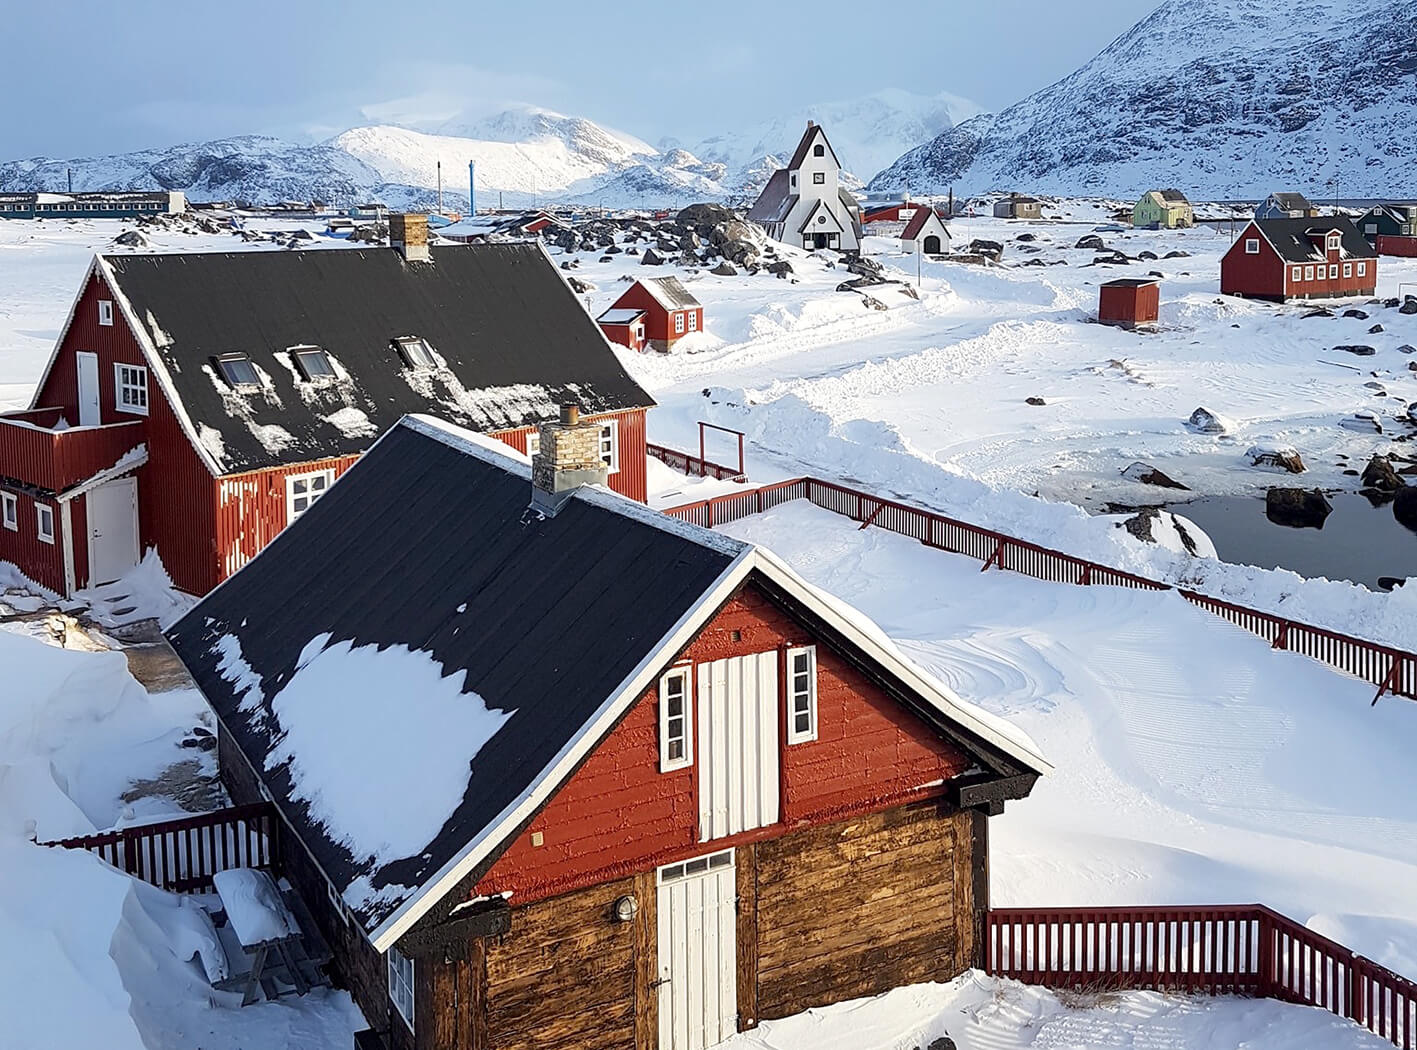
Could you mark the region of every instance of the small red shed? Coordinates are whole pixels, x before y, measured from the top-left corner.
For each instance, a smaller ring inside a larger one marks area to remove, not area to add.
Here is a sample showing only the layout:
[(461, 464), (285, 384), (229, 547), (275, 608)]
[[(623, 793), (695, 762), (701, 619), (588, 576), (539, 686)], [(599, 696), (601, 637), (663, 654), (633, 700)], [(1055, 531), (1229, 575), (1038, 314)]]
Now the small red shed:
[(1100, 323), (1130, 328), (1156, 323), (1159, 317), (1159, 280), (1154, 278), (1124, 278), (1103, 283), (1100, 290), (1099, 319)]
[(646, 343), (645, 310), (634, 308), (612, 308), (607, 310), (597, 319), (597, 323), (610, 341), (637, 351), (644, 350)]
[[(660, 351), (667, 350), (684, 335), (704, 329), (703, 305), (673, 276), (641, 278), (629, 287), (599, 319), (602, 329), (611, 340), (636, 349), (643, 349), (646, 345)], [(621, 318), (631, 311), (641, 312), (644, 332), (637, 347), (619, 336), (624, 326), (623, 320), (617, 325), (610, 317)]]

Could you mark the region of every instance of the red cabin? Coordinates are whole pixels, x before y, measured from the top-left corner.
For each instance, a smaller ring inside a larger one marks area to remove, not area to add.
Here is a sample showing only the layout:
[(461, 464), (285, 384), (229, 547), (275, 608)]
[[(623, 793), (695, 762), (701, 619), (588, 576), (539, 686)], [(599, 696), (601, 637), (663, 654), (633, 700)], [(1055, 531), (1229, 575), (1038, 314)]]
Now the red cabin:
[(177, 588), (200, 596), (231, 575), (323, 496), (334, 480), (403, 415), (416, 412), (450, 419), (531, 453), (538, 424), (556, 415), (560, 402), (576, 401), (600, 427), (610, 486), (638, 501), (646, 497), (645, 414), (654, 402), (625, 372), (539, 245), (496, 244), (428, 249), (408, 235), (406, 254), (391, 248), (328, 251), (99, 256), (92, 265), (28, 411), (0, 415), (0, 556), (42, 587), (63, 594), (116, 579), (154, 549)]
[(1294, 298), (1328, 298), (1374, 295), (1377, 281), (1377, 253), (1348, 218), (1338, 216), (1251, 220), (1221, 261), (1221, 294), (1278, 301)]
[(662, 351), (668, 350), (677, 340), (690, 333), (703, 330), (704, 320), (703, 307), (675, 276), (638, 279), (597, 320), (606, 336), (612, 341), (636, 350), (648, 347)]
[(1111, 280), (1100, 287), (1099, 318), (1100, 323), (1127, 328), (1134, 328), (1155, 323), (1159, 318), (1159, 279), (1132, 279)]

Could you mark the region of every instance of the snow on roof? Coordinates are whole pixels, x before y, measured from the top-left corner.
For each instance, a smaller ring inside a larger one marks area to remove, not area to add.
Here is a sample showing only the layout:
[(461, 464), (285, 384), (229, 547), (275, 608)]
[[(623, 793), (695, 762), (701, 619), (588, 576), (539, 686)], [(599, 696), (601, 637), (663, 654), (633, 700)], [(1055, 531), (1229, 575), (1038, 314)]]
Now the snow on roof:
[(663, 307), (670, 312), (700, 307), (700, 303), (682, 284), (677, 277), (670, 276), (641, 278), (639, 282), (655, 299)]
[(644, 316), (646, 312), (642, 309), (624, 308), (613, 308), (605, 310), (597, 319), (598, 323), (616, 325), (627, 325)]

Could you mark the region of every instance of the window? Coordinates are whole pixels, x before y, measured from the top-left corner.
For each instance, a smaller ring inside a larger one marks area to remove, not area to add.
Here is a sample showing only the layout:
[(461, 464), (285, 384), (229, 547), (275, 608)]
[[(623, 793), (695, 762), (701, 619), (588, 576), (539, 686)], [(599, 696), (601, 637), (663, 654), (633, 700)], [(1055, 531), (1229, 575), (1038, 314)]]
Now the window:
[(687, 322), (688, 330), (692, 332), (698, 330), (698, 324), (697, 311), (691, 309), (687, 314)]
[(1304, 281), (1310, 281), (1314, 280), (1314, 268), (1312, 265), (1304, 266)]
[(788, 724), (787, 741), (789, 745), (811, 741), (817, 739), (817, 713), (816, 658), (815, 647), (788, 649), (787, 657), (788, 667), (787, 697), (788, 701)]
[(1343, 265), (1343, 278), (1351, 278), (1353, 275), (1353, 264), (1349, 262), (1345, 262)]
[(259, 374), (253, 362), (245, 354), (228, 354), (217, 358), (217, 365), (226, 381), (233, 387), (257, 387), (261, 386)]
[(618, 473), (618, 421), (613, 420), (601, 425), (600, 440), (600, 450), (602, 461), (607, 465), (609, 475)]
[(1366, 262), (1360, 261), (1357, 264), (1357, 276), (1362, 277), (1366, 275)]
[(527, 434), (526, 443), (527, 453), (528, 457), (538, 455), (540, 447), (540, 434), (538, 430), (534, 430)]
[(819, 143), (819, 144), (814, 145), (813, 154), (816, 157), (823, 157), (825, 153), (824, 145)]
[(1340, 235), (1336, 234), (1332, 234), (1328, 237), (1327, 246), (1329, 250), (1339, 250), (1341, 240)]
[(5, 492), (0, 492), (0, 521), (7, 530), (18, 531), (18, 498), (15, 493)]
[(288, 477), (286, 481), (287, 493), (287, 525), (297, 519), (325, 494), (334, 479), (333, 470), (324, 470), (316, 472)]
[(790, 174), (790, 178), (791, 188), (796, 189), (797, 185), (797, 175), (795, 172)]
[(117, 410), (123, 412), (144, 415), (148, 415), (148, 402), (147, 369), (142, 366), (115, 364), (116, 390), (115, 402)]
[(1330, 279), (1337, 279), (1339, 274), (1339, 268), (1337, 264), (1333, 264), (1329, 266), (1329, 271), (1328, 275)]
[(673, 882), (686, 877), (730, 866), (733, 860), (733, 850), (729, 849), (712, 855), (665, 866), (658, 870), (658, 883), (663, 884)]
[(659, 689), (660, 765), (661, 772), (668, 772), (692, 765), (692, 732), (691, 667), (684, 666), (670, 670), (661, 678)]
[(683, 312), (676, 312), (674, 319), (674, 330), (676, 334), (683, 334), (685, 331), (685, 318)]
[(1292, 269), (1292, 280), (1298, 282), (1302, 280), (1302, 275), (1303, 271), (1301, 266), (1294, 266)]
[(414, 369), (433, 369), (437, 367), (437, 363), (427, 342), (419, 337), (402, 337), (394, 340), (396, 348), (407, 366)]
[(1245, 254), (1259, 254), (1259, 240), (1255, 238), (1251, 238), (1245, 240)]
[(50, 544), (54, 543), (54, 511), (50, 506), (36, 503), (37, 529), (38, 539)]
[(1367, 223), (1364, 227), (1364, 233), (1368, 235), (1376, 234), (1378, 229), (1377, 223)]
[(396, 1009), (412, 1032), (414, 1024), (414, 961), (391, 947), (387, 953), (389, 995)]
[(825, 181), (825, 173), (821, 172), (815, 172), (813, 175), (813, 183), (817, 185), (824, 185)]
[(113, 305), (112, 301), (108, 300), (98, 300), (98, 321), (101, 326), (112, 326), (114, 322)]
[(325, 351), (317, 347), (292, 347), (292, 358), (304, 379), (308, 381), (335, 377), (335, 371)]

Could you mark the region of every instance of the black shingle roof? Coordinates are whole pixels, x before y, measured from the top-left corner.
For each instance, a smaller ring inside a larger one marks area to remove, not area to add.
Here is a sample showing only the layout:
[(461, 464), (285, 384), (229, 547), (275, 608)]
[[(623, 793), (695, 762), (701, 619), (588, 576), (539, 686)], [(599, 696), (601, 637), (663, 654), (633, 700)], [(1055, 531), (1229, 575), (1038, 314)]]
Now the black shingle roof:
[(1309, 237), (1310, 231), (1339, 231), (1342, 235), (1342, 251), (1346, 257), (1361, 258), (1376, 258), (1377, 254), (1350, 219), (1341, 216), (1295, 218), (1257, 219), (1253, 221), (1285, 261), (1293, 263), (1311, 262), (1324, 257), (1324, 253), (1316, 248)]
[[(555, 418), (560, 403), (575, 402), (590, 414), (653, 406), (652, 398), (628, 375), (581, 304), (536, 244), (489, 244), (432, 248), (432, 262), (408, 263), (392, 248), (109, 256), (103, 262), (157, 351), (182, 406), (221, 474), (362, 452), (404, 414), (425, 412), (481, 432), (515, 428)], [(324, 348), (345, 374), (335, 381), (317, 385), (297, 379), (286, 350), (299, 344)], [(229, 353), (245, 353), (270, 378), (262, 390), (236, 391), (218, 376), (212, 358)], [(446, 366), (417, 373), (406, 368), (390, 341), (399, 336), (422, 336)]]

